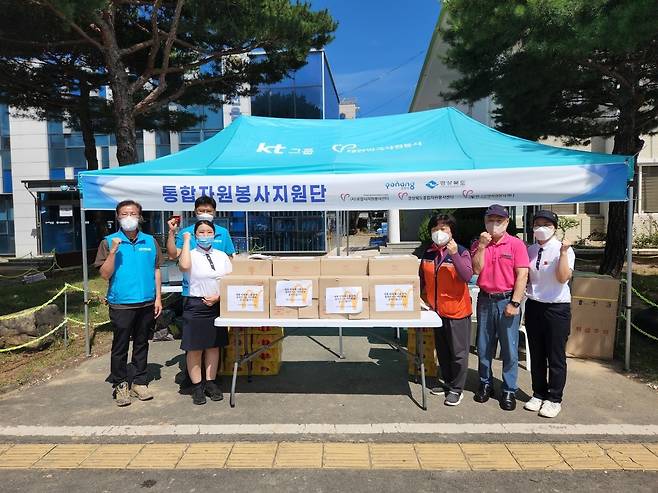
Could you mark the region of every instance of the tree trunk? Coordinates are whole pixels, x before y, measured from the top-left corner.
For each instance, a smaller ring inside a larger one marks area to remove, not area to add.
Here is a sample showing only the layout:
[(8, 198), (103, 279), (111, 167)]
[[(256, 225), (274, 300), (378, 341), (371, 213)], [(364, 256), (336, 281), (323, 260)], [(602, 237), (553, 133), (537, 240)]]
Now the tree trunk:
[(80, 103), (78, 109), (78, 118), (84, 144), (84, 152), (88, 170), (95, 170), (99, 169), (99, 165), (97, 155), (93, 124), (90, 114), (89, 102), (90, 88), (88, 84), (82, 83), (80, 86)]
[[(606, 240), (603, 258), (599, 267), (599, 273), (617, 277), (621, 274), (625, 260), (627, 225), (626, 214), (627, 202), (610, 202), (609, 207)], [(620, 113), (618, 132), (615, 136), (613, 154), (634, 155), (641, 147), (642, 142), (636, 133), (635, 114), (632, 108), (628, 108), (626, 112), (622, 109)]]
[(108, 70), (110, 86), (112, 91), (112, 104), (116, 130), (117, 152), (117, 159), (120, 165), (130, 164), (138, 162), (136, 127), (133, 112), (134, 106), (126, 66), (122, 61), (114, 27), (109, 18), (105, 18), (102, 24), (101, 33), (103, 38), (104, 54)]

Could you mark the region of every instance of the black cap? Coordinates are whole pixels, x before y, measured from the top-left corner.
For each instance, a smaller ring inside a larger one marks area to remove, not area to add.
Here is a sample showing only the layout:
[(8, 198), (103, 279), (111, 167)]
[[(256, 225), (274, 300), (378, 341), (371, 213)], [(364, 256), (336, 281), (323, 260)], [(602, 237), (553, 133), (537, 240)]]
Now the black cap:
[(501, 205), (497, 204), (493, 204), (487, 208), (486, 213), (485, 211), (485, 216), (496, 215), (501, 216), (507, 218), (509, 218), (509, 213), (507, 209)]
[(535, 220), (539, 218), (543, 218), (549, 220), (557, 229), (558, 221), (558, 215), (553, 212), (549, 210), (541, 210), (537, 212), (536, 212), (533, 217), (533, 224)]

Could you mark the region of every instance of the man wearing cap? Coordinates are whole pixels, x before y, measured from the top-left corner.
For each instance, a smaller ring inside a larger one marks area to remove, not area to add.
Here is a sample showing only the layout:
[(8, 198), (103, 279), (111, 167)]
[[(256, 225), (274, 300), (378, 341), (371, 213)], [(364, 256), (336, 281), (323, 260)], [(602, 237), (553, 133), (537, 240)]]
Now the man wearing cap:
[(492, 364), (497, 341), (500, 341), (503, 364), (503, 378), (502, 392), (499, 400), (501, 409), (512, 412), (516, 407), (516, 399), (518, 368), (518, 336), (520, 320), (520, 307), (528, 277), (529, 258), (526, 247), (522, 240), (506, 232), (509, 222), (509, 213), (505, 207), (494, 203), (485, 212), (485, 230), (473, 247), (473, 271), (479, 275), (477, 283), (480, 289), (477, 302), (477, 318), (478, 330), (477, 343), (480, 385), (474, 397), (477, 402), (485, 403), (494, 394)]
[(532, 362), (531, 373), (533, 394), (531, 399), (524, 404), (524, 409), (534, 412), (545, 418), (554, 418), (560, 413), (562, 406), (562, 398), (567, 376), (566, 343), (570, 332), (571, 312), (571, 297), (568, 282), (572, 276), (576, 257), (567, 239), (560, 241), (556, 236), (558, 217), (553, 211), (541, 210), (534, 215), (533, 222), (534, 243), (527, 248), (530, 260), (529, 281), (526, 289), (527, 301), (525, 307), (525, 323)]

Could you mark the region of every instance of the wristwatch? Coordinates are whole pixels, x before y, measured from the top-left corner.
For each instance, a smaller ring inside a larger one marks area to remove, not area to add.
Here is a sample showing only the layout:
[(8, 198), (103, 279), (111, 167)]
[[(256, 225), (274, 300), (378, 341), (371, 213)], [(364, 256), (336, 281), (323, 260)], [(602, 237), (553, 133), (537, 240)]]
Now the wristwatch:
[(512, 300), (508, 303), (510, 304), (516, 308), (519, 308), (520, 304), (520, 302), (514, 301)]

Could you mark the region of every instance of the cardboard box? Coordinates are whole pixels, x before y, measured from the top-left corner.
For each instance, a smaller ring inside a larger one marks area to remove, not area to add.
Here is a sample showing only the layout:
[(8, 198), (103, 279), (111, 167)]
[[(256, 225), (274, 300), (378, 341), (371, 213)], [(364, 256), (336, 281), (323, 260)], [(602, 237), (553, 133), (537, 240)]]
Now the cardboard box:
[(270, 277), (262, 276), (229, 276), (222, 279), (220, 283), (220, 316), (227, 318), (269, 318), (269, 293)]
[(369, 258), (369, 275), (374, 276), (418, 276), (419, 272), (419, 259), (413, 255), (382, 255)]
[(272, 262), (271, 258), (249, 258), (249, 256), (243, 255), (232, 258), (232, 271), (231, 276), (272, 276)]
[(275, 257), (272, 262), (273, 271), (272, 275), (278, 277), (294, 276), (295, 277), (304, 276), (316, 277), (320, 276), (320, 257)]
[(262, 335), (268, 335), (271, 337), (283, 337), (283, 327), (265, 326), (259, 326), (257, 327), (252, 327), (247, 329), (250, 334), (259, 336)]
[(321, 258), (321, 276), (364, 276), (368, 275), (368, 266), (369, 262), (368, 258), (357, 256), (326, 256)]
[[(423, 348), (423, 359), (425, 366), (425, 376), (438, 377), (438, 366), (435, 348), (435, 330), (431, 328), (423, 329), (416, 329), (410, 328), (407, 332), (407, 348), (412, 354), (416, 355), (416, 341), (417, 337), (422, 337), (424, 345)], [(414, 356), (408, 356), (408, 375), (420, 375), (416, 368)]]
[[(280, 277), (272, 277), (270, 283), (270, 317), (281, 319), (315, 319), (319, 318), (319, 283), (317, 277), (305, 277), (284, 276)], [(277, 285), (279, 288), (279, 297), (277, 297)]]
[(618, 302), (620, 282), (608, 276), (589, 275), (584, 273), (574, 273), (571, 287), (572, 297), (571, 309), (572, 313), (571, 329), (566, 348), (567, 355), (573, 357), (611, 360), (613, 356), (618, 312)]
[(369, 295), (370, 311), (370, 319), (418, 319), (421, 317), (420, 294), (420, 282), (419, 278), (416, 274), (415, 276), (370, 276), (370, 291)]
[[(320, 276), (319, 283), (320, 294), (319, 298), (320, 304), (320, 318), (331, 319), (346, 319), (357, 320), (369, 318), (369, 278), (366, 276)], [(360, 291), (360, 298), (357, 296)]]

